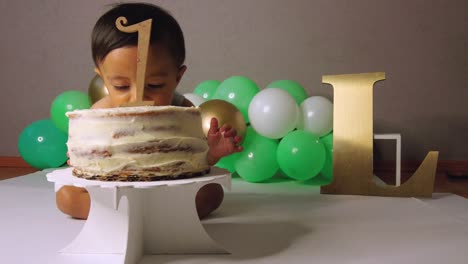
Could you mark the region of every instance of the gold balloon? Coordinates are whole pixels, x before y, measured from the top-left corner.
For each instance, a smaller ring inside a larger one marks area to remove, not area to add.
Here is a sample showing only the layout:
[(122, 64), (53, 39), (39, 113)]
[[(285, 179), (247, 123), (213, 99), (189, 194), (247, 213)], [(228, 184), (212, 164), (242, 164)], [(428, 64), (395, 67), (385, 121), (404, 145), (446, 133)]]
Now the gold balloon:
[(100, 76), (96, 74), (91, 81), (89, 86), (88, 93), (91, 103), (92, 104), (93, 104), (109, 94), (107, 89), (105, 86), (103, 81)]
[(232, 104), (228, 102), (221, 100), (209, 100), (198, 106), (201, 110), (202, 124), (203, 131), (206, 136), (208, 132), (210, 127), (211, 118), (216, 117), (220, 128), (223, 124), (227, 124), (236, 129), (237, 135), (242, 137), (243, 140), (246, 132), (246, 123), (244, 118), (240, 111)]

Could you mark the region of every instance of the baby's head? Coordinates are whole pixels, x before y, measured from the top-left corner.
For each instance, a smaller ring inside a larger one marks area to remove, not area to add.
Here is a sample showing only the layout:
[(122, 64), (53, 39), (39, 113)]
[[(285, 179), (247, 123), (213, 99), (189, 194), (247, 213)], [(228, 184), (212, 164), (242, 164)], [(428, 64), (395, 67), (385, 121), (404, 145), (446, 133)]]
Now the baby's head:
[(169, 13), (157, 6), (139, 3), (129, 3), (127, 4), (119, 4), (100, 17), (95, 26), (92, 33), (92, 54), (96, 68), (96, 72), (100, 75), (109, 91), (110, 101), (114, 107), (134, 101), (136, 96), (129, 91), (136, 86), (137, 57), (138, 33), (128, 33), (122, 32), (114, 25), (117, 18), (122, 16), (128, 19), (127, 25), (133, 25), (148, 19), (152, 19), (151, 37), (146, 70), (144, 100), (152, 100), (157, 105), (169, 105), (172, 101), (174, 91), (186, 68), (183, 63), (185, 59), (185, 47), (183, 33), (178, 23)]

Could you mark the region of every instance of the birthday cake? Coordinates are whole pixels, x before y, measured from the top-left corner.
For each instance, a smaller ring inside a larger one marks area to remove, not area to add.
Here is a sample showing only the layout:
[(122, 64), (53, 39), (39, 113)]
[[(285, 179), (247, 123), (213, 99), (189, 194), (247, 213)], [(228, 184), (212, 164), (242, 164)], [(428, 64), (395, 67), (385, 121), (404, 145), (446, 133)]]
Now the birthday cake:
[(199, 108), (191, 107), (161, 106), (140, 106), (138, 107), (131, 107), (85, 110), (77, 110), (67, 113), (69, 120), (69, 136), (67, 144), (69, 149), (70, 163), (73, 168), (73, 174), (78, 177), (94, 180), (115, 181), (149, 181), (185, 178), (199, 176), (209, 172), (206, 156), (208, 149), (207, 141), (202, 129), (201, 114)]

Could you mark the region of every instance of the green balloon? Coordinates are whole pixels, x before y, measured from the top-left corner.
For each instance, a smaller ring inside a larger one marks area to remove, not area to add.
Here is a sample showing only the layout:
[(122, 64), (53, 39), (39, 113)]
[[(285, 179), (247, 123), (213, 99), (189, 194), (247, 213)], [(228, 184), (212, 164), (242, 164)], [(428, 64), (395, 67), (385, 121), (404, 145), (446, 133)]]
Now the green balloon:
[(91, 106), (89, 98), (87, 94), (81, 91), (69, 90), (71, 91), (66, 91), (57, 96), (53, 101), (50, 110), (50, 114), (52, 122), (63, 132), (68, 133), (68, 118), (65, 114), (66, 112), (71, 111), (78, 109), (89, 109)]
[(324, 165), (326, 156), (324, 144), (317, 137), (312, 134), (302, 130), (297, 130), (290, 133), (283, 138), (279, 144), (277, 152), (277, 160), (282, 171), (289, 177), (299, 180), (307, 180), (316, 176), (322, 169)]
[(227, 170), (231, 173), (233, 173), (236, 171), (235, 168), (235, 163), (237, 160), (240, 154), (241, 153), (234, 153), (230, 155), (222, 158), (214, 165), (217, 167), (222, 168)]
[(324, 177), (325, 178), (330, 180), (331, 181), (333, 177), (333, 133), (330, 133), (320, 138), (320, 141), (324, 144), (326, 152), (326, 159), (322, 170), (321, 173)]
[(320, 139), (327, 149), (328, 150), (332, 151), (333, 149), (333, 132), (331, 132), (321, 137), (320, 138)]
[(290, 80), (278, 80), (269, 84), (266, 88), (279, 88), (286, 91), (294, 98), (298, 105), (300, 105), (308, 96), (307, 92), (305, 90), (298, 82)]
[(310, 179), (305, 181), (301, 181), (300, 183), (307, 185), (317, 186), (321, 186), (330, 184), (332, 181), (332, 179), (326, 178), (323, 174), (319, 173), (318, 175)]
[(245, 139), (243, 145), (244, 150), (240, 153), (239, 157), (235, 163), (235, 168), (240, 177), (249, 182), (262, 182), (274, 176), (278, 170), (279, 167), (276, 158), (276, 151), (278, 147), (278, 143), (277, 140), (267, 138), (260, 135), (254, 131), (252, 127), (247, 127)]
[(255, 82), (248, 78), (241, 76), (235, 76), (228, 78), (221, 83), (215, 93), (212, 99), (220, 99), (228, 102), (236, 106), (242, 114), (247, 124), (249, 122), (248, 115), (248, 110), (250, 102), (253, 98), (260, 90)]
[(221, 82), (217, 80), (205, 80), (207, 81), (202, 81), (202, 82), (198, 84), (194, 90), (194, 94), (196, 94), (207, 100), (213, 99), (212, 98)]
[(53, 168), (59, 167), (65, 163), (67, 159), (66, 152), (67, 154), (67, 134), (66, 134), (58, 129), (51, 120), (47, 119), (45, 120), (41, 120), (34, 122), (25, 128), (20, 134), (18, 142), (18, 149), (22, 158), (30, 165), (38, 169)]

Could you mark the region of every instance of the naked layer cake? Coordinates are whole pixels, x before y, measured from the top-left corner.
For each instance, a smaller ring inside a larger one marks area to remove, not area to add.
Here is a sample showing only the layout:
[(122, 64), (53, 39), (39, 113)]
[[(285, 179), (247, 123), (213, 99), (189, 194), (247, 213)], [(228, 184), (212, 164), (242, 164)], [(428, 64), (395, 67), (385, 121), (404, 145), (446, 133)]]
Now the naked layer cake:
[(185, 178), (203, 175), (209, 171), (206, 156), (208, 149), (206, 139), (203, 133), (200, 110), (194, 107), (158, 106), (142, 106), (138, 107), (131, 107), (87, 110), (77, 110), (67, 113), (69, 120), (69, 136), (67, 144), (69, 149), (70, 161), (75, 176), (88, 179), (110, 181), (150, 181)]

